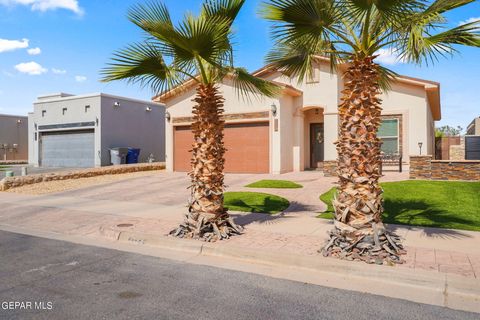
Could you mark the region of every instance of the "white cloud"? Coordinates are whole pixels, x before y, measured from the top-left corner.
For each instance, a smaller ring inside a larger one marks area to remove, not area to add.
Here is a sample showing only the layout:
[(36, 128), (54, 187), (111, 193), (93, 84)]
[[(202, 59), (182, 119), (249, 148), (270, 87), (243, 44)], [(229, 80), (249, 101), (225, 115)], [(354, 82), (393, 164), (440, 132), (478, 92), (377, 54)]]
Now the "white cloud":
[(0, 53), (9, 51), (13, 51), (19, 49), (27, 48), (29, 45), (29, 39), (15, 40), (0, 39)]
[(33, 62), (22, 63), (15, 65), (15, 69), (20, 72), (23, 73), (30, 75), (40, 75), (44, 73), (48, 72), (48, 70), (37, 63), (32, 61)]
[(41, 49), (37, 47), (35, 48), (31, 48), (27, 50), (28, 54), (31, 55), (37, 55), (41, 54)]
[(388, 48), (384, 49), (381, 49), (376, 52), (376, 56), (377, 54), (378, 56), (375, 61), (379, 63), (385, 64), (388, 65), (393, 65), (401, 63), (405, 63), (405, 60), (400, 58), (393, 48)]
[(69, 10), (79, 15), (83, 15), (84, 11), (79, 5), (78, 0), (0, 0), (0, 5), (12, 6), (15, 5), (22, 5), (29, 6), (32, 11), (37, 11), (44, 12), (50, 10), (62, 9)]
[(52, 68), (51, 71), (55, 74), (66, 74), (67, 71), (62, 69), (60, 69)]
[(87, 79), (87, 77), (78, 75), (76, 77), (75, 75), (75, 80), (78, 82), (85, 82)]
[(458, 24), (461, 25), (474, 22), (479, 21), (480, 21), (480, 17), (472, 17), (468, 19), (464, 21), (462, 21)]

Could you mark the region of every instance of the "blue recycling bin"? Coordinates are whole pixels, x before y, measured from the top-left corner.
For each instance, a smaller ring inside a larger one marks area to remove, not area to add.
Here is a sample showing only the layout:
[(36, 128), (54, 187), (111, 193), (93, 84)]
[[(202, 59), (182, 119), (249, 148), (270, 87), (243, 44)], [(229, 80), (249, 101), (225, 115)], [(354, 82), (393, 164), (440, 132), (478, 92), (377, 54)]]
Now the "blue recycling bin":
[(126, 158), (126, 163), (129, 164), (133, 164), (138, 163), (140, 151), (140, 149), (134, 148), (128, 148), (128, 152)]

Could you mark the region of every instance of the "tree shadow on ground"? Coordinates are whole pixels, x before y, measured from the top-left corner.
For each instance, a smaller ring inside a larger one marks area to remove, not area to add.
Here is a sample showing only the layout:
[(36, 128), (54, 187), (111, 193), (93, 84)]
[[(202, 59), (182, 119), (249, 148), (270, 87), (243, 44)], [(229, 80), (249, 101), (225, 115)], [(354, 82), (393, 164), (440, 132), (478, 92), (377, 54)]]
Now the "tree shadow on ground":
[[(385, 210), (383, 216), (384, 223), (402, 225), (402, 228), (413, 229), (421, 228), (423, 233), (427, 236), (446, 239), (457, 238), (455, 239), (472, 237), (461, 230), (445, 229), (447, 228), (466, 229), (476, 222), (455, 216), (454, 213), (444, 210), (424, 201), (418, 200), (396, 200), (386, 199), (384, 203)], [(401, 226), (392, 226), (389, 227), (394, 231)]]
[(243, 226), (254, 223), (268, 224), (272, 224), (278, 222), (282, 220), (293, 218), (293, 217), (287, 216), (283, 213), (284, 212), (272, 215), (268, 214), (254, 212), (248, 213), (244, 213), (234, 212), (229, 215), (234, 218), (235, 223)]
[(314, 216), (318, 215), (317, 211), (319, 211), (319, 209), (320, 205), (310, 205), (300, 202), (295, 201), (291, 201), (289, 207), (283, 211), (287, 213), (304, 212), (311, 212)]
[(235, 207), (243, 209), (240, 211), (247, 212), (257, 213), (274, 214), (284, 211), (289, 207), (289, 203), (285, 200), (281, 198), (275, 198), (268, 196), (263, 199), (262, 203), (248, 203), (242, 199), (236, 199), (230, 200), (224, 205), (228, 208), (232, 208), (232, 210), (235, 210)]
[[(235, 210), (235, 207), (239, 207), (250, 210), (244, 210), (245, 213), (230, 213), (236, 223), (242, 225), (246, 225), (252, 223), (264, 223), (268, 224), (278, 220), (287, 218), (284, 213), (290, 206), (285, 209), (285, 204), (283, 201), (269, 197), (266, 197), (263, 202), (263, 204), (247, 204), (244, 200), (238, 199), (229, 202), (225, 207), (234, 206), (229, 210)], [(277, 213), (269, 213), (273, 211), (280, 211)]]

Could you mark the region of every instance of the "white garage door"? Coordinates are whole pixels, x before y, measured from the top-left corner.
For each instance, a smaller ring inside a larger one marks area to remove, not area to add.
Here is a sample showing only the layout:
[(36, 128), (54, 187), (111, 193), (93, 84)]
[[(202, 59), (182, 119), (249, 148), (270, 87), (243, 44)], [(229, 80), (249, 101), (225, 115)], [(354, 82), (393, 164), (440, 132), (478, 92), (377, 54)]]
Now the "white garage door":
[(79, 131), (45, 132), (41, 134), (40, 148), (41, 152), (40, 165), (46, 167), (94, 167), (94, 130), (84, 130)]

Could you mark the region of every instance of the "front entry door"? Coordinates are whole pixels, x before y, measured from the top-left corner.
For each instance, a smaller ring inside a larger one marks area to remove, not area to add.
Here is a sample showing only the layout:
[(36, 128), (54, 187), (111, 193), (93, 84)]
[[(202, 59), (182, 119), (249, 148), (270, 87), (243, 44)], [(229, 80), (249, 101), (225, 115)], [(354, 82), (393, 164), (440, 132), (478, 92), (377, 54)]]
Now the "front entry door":
[(310, 161), (311, 168), (320, 168), (323, 166), (324, 156), (324, 123), (311, 123), (310, 126), (310, 143), (311, 163)]

